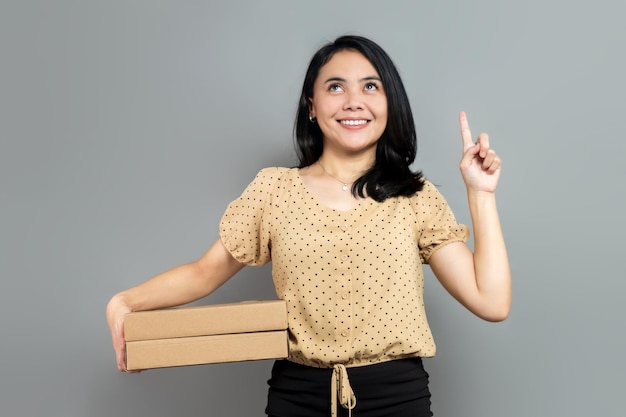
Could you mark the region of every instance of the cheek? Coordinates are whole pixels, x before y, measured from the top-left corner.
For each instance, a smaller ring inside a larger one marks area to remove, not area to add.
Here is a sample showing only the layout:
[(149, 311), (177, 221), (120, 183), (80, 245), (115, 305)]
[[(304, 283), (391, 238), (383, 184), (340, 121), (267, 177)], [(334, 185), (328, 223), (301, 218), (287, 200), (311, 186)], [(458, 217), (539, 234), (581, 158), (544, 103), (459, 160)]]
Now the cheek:
[(382, 106), (378, 108), (377, 107), (376, 116), (377, 118), (386, 121), (388, 117), (388, 111), (386, 106)]
[(313, 109), (318, 117), (332, 117), (339, 111), (341, 107), (341, 103), (335, 100), (319, 100), (313, 104)]
[(388, 112), (388, 104), (386, 98), (387, 97), (382, 97), (378, 100), (377, 100), (373, 103), (373, 107), (378, 115), (381, 117), (386, 117), (386, 116)]

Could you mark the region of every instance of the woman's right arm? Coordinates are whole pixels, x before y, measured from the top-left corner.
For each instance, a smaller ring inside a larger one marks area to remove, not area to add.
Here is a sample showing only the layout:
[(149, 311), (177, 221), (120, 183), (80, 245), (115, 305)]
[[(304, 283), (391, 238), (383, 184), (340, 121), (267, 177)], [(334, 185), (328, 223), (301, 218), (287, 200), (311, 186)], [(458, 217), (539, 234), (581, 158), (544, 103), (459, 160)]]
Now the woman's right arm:
[(156, 276), (148, 281), (114, 295), (109, 302), (106, 309), (107, 320), (111, 331), (113, 344), (116, 354), (117, 367), (121, 371), (126, 371), (125, 358), (125, 343), (123, 330), (125, 313), (136, 311), (151, 310), (181, 305), (194, 301), (210, 294), (245, 266), (232, 257), (219, 238), (215, 242), (201, 258), (194, 262), (181, 265)]

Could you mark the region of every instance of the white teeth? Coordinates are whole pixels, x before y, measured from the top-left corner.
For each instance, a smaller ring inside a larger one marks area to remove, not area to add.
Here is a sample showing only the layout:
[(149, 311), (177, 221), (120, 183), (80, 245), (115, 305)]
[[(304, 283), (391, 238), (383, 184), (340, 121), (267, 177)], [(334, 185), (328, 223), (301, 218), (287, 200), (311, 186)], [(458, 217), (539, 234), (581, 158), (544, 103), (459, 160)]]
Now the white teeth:
[(341, 124), (354, 126), (355, 125), (362, 125), (367, 123), (367, 120), (341, 120), (340, 122)]

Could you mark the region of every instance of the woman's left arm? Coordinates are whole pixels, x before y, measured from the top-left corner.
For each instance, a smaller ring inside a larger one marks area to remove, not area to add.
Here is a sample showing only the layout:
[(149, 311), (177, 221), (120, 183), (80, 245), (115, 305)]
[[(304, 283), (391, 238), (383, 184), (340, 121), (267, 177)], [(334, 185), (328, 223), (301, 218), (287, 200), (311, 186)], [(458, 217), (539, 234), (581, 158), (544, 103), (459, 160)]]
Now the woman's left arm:
[(460, 169), (466, 186), (474, 236), (474, 253), (463, 243), (452, 243), (444, 246), (434, 252), (428, 260), (434, 274), (450, 294), (477, 316), (489, 321), (502, 321), (508, 316), (511, 304), (511, 276), (507, 253), (496, 205), (495, 193), (501, 170), (501, 162), (494, 150), (490, 148), (488, 134), (481, 133), (474, 144), (465, 113), (461, 112), (459, 118), (464, 151), (460, 164)]

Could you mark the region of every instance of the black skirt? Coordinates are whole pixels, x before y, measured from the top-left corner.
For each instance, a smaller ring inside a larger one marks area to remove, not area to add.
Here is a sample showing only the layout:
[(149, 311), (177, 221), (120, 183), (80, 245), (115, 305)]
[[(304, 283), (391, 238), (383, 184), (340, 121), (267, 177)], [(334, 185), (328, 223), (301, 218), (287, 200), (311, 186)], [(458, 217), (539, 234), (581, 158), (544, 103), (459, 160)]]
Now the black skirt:
[[(347, 368), (350, 384), (356, 397), (356, 405), (352, 412), (352, 417), (432, 417), (430, 409), (430, 393), (428, 387), (428, 375), (423, 367), (421, 358), (408, 358), (371, 365)], [(269, 417), (327, 417), (331, 415), (331, 385), (332, 369), (308, 367), (285, 360), (275, 361), (269, 385), (268, 401), (266, 413)], [(338, 416), (348, 416), (348, 411), (339, 405), (337, 411)]]

